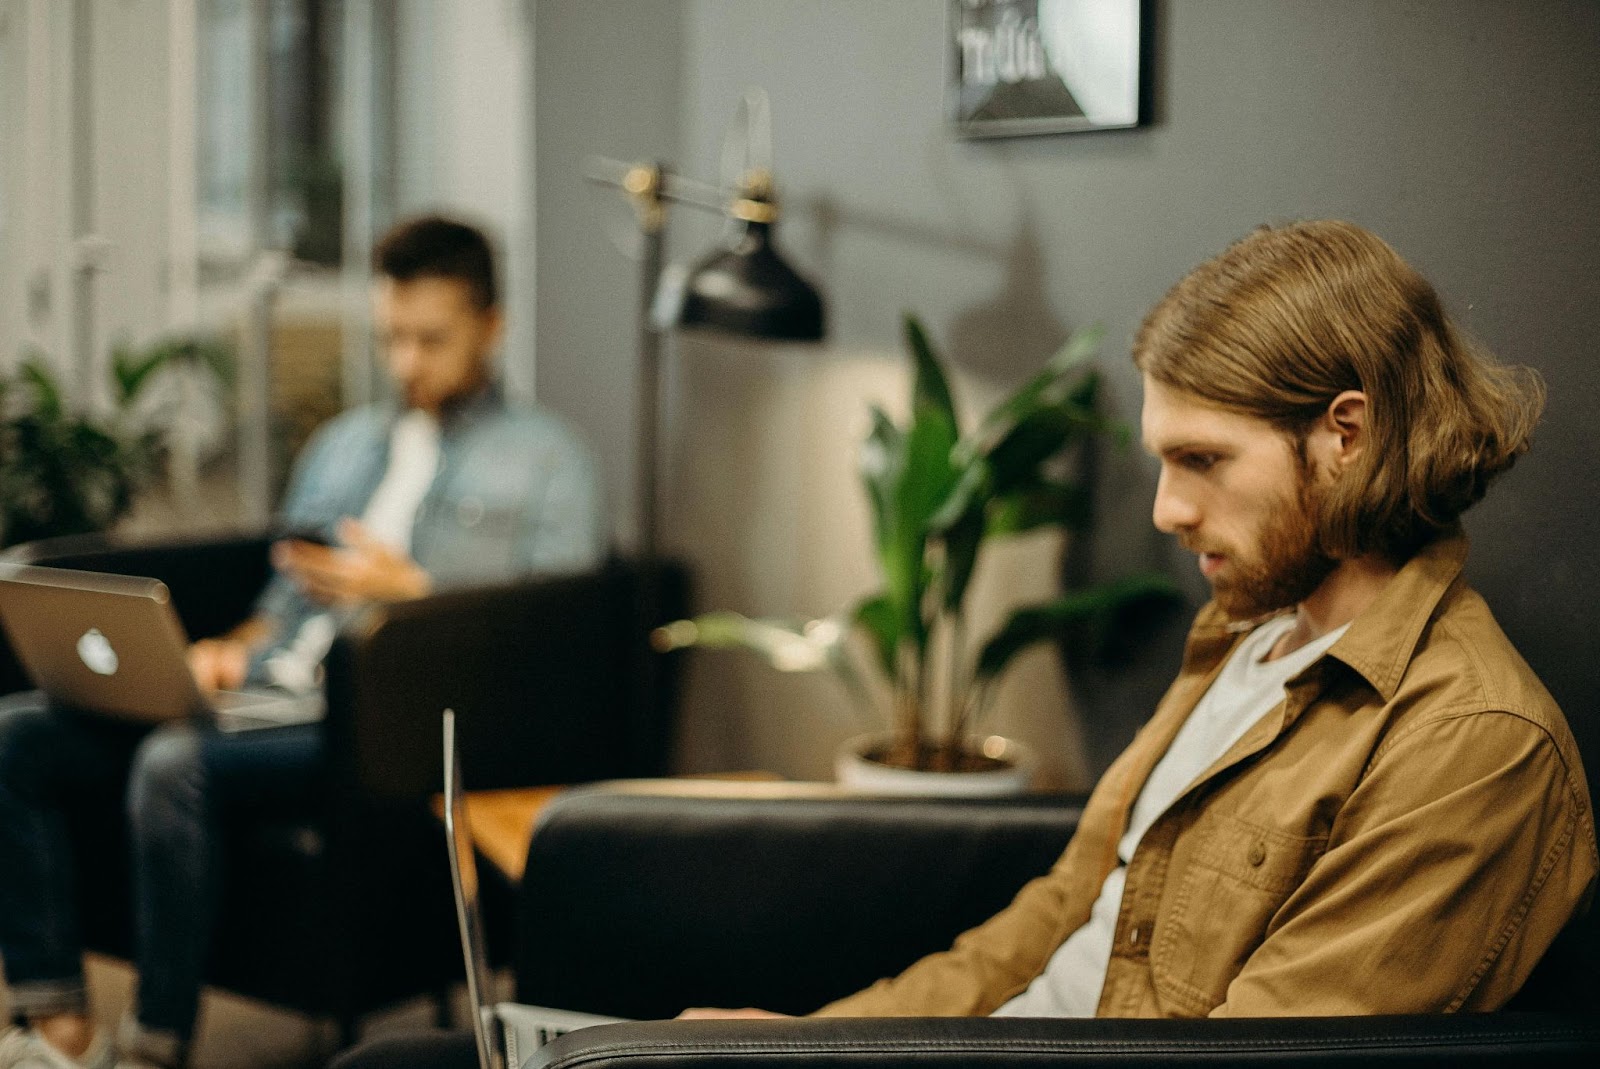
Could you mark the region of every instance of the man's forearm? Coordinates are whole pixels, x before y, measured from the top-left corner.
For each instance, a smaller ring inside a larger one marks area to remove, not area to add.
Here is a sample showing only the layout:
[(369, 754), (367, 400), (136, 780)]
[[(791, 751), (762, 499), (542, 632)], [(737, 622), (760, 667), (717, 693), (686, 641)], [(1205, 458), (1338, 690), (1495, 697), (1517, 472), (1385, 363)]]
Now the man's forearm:
[(249, 617), (224, 634), (216, 637), (222, 641), (238, 643), (253, 651), (262, 648), (274, 640), (277, 630), (277, 620), (266, 614), (258, 613)]

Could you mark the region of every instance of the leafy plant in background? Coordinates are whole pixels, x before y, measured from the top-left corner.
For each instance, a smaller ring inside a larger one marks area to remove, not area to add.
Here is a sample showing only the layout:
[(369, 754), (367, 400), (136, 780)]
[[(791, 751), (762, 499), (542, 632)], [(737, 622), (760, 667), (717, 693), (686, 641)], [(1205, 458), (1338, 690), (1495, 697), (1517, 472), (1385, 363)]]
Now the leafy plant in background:
[(752, 649), (782, 671), (832, 668), (862, 700), (872, 701), (852, 651), (851, 633), (866, 634), (871, 661), (890, 683), (892, 740), (877, 760), (901, 767), (954, 771), (983, 766), (987, 760), (964, 745), (990, 707), (998, 679), (1019, 652), (1042, 640), (1098, 631), (1102, 640), (1134, 611), (1177, 597), (1170, 580), (1150, 572), (1019, 608), (974, 650), (968, 647), (967, 597), (983, 548), (991, 539), (1047, 528), (1083, 529), (1091, 517), (1089, 490), (1063, 472), (1064, 453), (1094, 435), (1109, 434), (1125, 443), (1128, 431), (1097, 412), (1099, 376), (1082, 366), (1099, 346), (1099, 329), (1077, 333), (1038, 373), (964, 434), (947, 376), (921, 322), (908, 313), (903, 326), (914, 369), (910, 420), (901, 427), (874, 405), (872, 427), (861, 453), (860, 471), (871, 509), (875, 551), (883, 578), (883, 589), (835, 617), (800, 624), (717, 612), (668, 625), (656, 635), (660, 648), (695, 646)]
[(183, 415), (148, 403), (165, 372), (188, 371), (226, 380), (232, 369), (227, 348), (210, 340), (180, 337), (137, 351), (121, 345), (111, 354), (112, 408), (106, 415), (72, 408), (43, 354), (30, 354), (12, 376), (0, 377), (0, 543), (10, 545), (39, 538), (107, 529), (129, 511), (136, 495), (156, 474), (166, 438)]

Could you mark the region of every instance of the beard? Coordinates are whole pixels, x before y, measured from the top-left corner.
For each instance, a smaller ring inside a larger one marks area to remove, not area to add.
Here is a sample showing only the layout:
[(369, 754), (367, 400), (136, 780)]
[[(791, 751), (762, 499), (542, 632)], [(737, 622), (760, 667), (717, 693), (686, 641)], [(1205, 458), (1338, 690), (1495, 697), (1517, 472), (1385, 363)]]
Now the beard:
[(1230, 557), (1231, 574), (1219, 574), (1213, 582), (1213, 594), (1220, 608), (1235, 620), (1254, 619), (1295, 605), (1309, 597), (1336, 568), (1339, 562), (1322, 551), (1318, 540), (1324, 492), (1306, 467), (1299, 468), (1295, 492), (1267, 511), (1269, 519), (1259, 536), (1259, 551), (1253, 560)]

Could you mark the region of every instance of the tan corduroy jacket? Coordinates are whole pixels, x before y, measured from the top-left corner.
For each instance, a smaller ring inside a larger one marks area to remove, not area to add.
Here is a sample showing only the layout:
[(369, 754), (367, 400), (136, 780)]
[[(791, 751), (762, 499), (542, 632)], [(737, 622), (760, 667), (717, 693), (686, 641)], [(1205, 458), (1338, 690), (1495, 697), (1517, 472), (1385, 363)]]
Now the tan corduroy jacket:
[[(1099, 1016), (1326, 1015), (1490, 1010), (1513, 996), (1565, 921), (1591, 898), (1597, 869), (1594, 823), (1579, 755), (1559, 708), (1462, 578), (1467, 540), (1458, 535), (1435, 542), (1412, 559), (1324, 656), (1288, 683), (1286, 700), (1256, 724), (1147, 831), (1131, 862), (1098, 1012)], [(833, 1016), (986, 1015), (1029, 985), (1065, 938), (1087, 920), (1141, 785), (1243, 634), (1209, 605), (1190, 632), (1182, 672), (1144, 728), (1101, 780), (1066, 851), (1049, 874), (1029, 883), (1005, 911), (899, 975), (818, 1011)]]

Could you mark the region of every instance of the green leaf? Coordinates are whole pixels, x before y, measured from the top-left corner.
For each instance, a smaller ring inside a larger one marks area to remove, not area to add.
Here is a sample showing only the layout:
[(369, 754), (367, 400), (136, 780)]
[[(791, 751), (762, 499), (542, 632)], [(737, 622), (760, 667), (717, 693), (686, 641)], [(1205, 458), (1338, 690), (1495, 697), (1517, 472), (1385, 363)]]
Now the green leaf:
[(986, 534), (985, 518), (981, 510), (971, 509), (959, 521), (945, 530), (942, 535), (945, 557), (943, 607), (947, 612), (959, 612), (976, 565), (982, 542)]
[(772, 667), (785, 672), (813, 671), (828, 666), (827, 645), (841, 641), (837, 628), (820, 635), (812, 625), (770, 618), (750, 618), (736, 612), (714, 612), (669, 624), (656, 630), (657, 646), (662, 652), (693, 646), (722, 649), (742, 649), (758, 654)]
[(929, 406), (920, 406), (905, 441), (904, 462), (886, 518), (887, 540), (883, 562), (887, 592), (901, 620), (901, 637), (913, 640), (920, 650), (926, 643), (927, 627), (921, 612), (928, 572), (924, 560), (930, 528), (929, 521), (949, 494), (957, 475), (951, 464), (950, 450), (955, 440), (955, 428), (945, 412)]
[(1064, 400), (1085, 409), (1093, 410), (1097, 406), (1101, 377), (1097, 371), (1088, 371), (1071, 390), (1066, 393)]
[(859, 453), (858, 470), (869, 500), (875, 544), (881, 563), (889, 551), (890, 527), (894, 504), (895, 489), (904, 469), (904, 435), (880, 408), (874, 405), (871, 409), (872, 427)]
[(990, 496), (990, 480), (987, 459), (980, 456), (959, 467), (959, 473), (945, 499), (929, 519), (929, 526), (936, 534), (960, 523), (971, 512), (981, 509), (981, 503)]
[(26, 360), (19, 369), (20, 377), (34, 390), (34, 409), (41, 419), (50, 420), (60, 419), (64, 410), (61, 392), (52, 372), (40, 358), (33, 357)]
[(986, 534), (992, 536), (1014, 535), (1043, 527), (1059, 525), (1071, 530), (1083, 528), (1090, 516), (1091, 499), (1087, 488), (1077, 484), (1045, 482), (1036, 486), (993, 499), (988, 510)]
[(231, 385), (234, 377), (233, 353), (230, 346), (213, 338), (187, 338), (180, 342), (180, 357), (208, 368), (223, 385)]
[(222, 384), (231, 384), (233, 373), (232, 353), (229, 346), (212, 338), (187, 336), (163, 340), (142, 351), (121, 344), (113, 351), (112, 370), (119, 403), (126, 404), (134, 400), (163, 368), (182, 365), (208, 369)]
[(134, 400), (156, 372), (165, 366), (172, 357), (173, 349), (169, 346), (156, 346), (142, 354), (120, 346), (113, 352), (112, 371), (118, 392), (117, 396), (120, 404), (126, 404)]
[(899, 616), (892, 601), (882, 592), (860, 602), (852, 614), (855, 620), (867, 633), (886, 677), (891, 679), (895, 676), (897, 652), (900, 638)]
[(959, 426), (959, 421), (945, 372), (921, 322), (914, 314), (908, 312), (903, 315), (905, 339), (914, 361), (913, 411), (928, 407), (943, 413), (953, 426)]
[(1099, 426), (1099, 421), (1093, 412), (1067, 402), (1033, 410), (1005, 434), (987, 454), (993, 488), (998, 495), (1039, 484), (1042, 478), (1041, 465), (1073, 442)]
[[(1035, 376), (993, 409), (982, 421), (976, 432), (962, 443), (962, 450), (975, 456), (1012, 426), (1040, 407), (1058, 404), (1066, 398), (1089, 407), (1093, 406), (1094, 385), (1089, 385), (1087, 397), (1079, 397), (1082, 386), (1068, 393), (1066, 382), (1098, 349), (1104, 334), (1103, 326), (1096, 324), (1074, 333)], [(1084, 381), (1098, 379), (1091, 372)]]
[(1092, 433), (1108, 434), (1120, 448), (1126, 448), (1132, 439), (1132, 428), (1123, 421), (1102, 415), (1097, 411), (1099, 387), (1102, 380), (1097, 373), (1090, 373), (1067, 396), (1065, 403), (1076, 406), (1085, 412)]
[(1020, 608), (981, 649), (973, 680), (980, 685), (997, 677), (1015, 655), (1039, 641), (1058, 636), (1083, 625), (1099, 625), (1103, 628), (1129, 612), (1169, 604), (1179, 595), (1177, 589), (1167, 576), (1148, 572), (1088, 590), (1071, 593), (1048, 603)]
[(851, 660), (847, 647), (851, 620), (835, 616), (801, 623), (769, 618), (750, 618), (734, 612), (714, 612), (657, 627), (651, 636), (652, 645), (661, 653), (691, 647), (746, 650), (762, 658), (770, 666), (782, 672), (807, 672), (830, 669), (864, 710), (872, 706), (872, 696)]
[(910, 423), (903, 433), (878, 409), (872, 411), (874, 424), (862, 453), (861, 469), (872, 510), (879, 560), (885, 583), (884, 594), (894, 614), (896, 641), (911, 641), (919, 651), (926, 646), (928, 625), (924, 617), (924, 602), (930, 574), (926, 560), (932, 518), (948, 498), (958, 476), (950, 455), (958, 437), (956, 413), (945, 373), (920, 321), (908, 312), (904, 319), (906, 342), (914, 365)]

